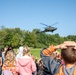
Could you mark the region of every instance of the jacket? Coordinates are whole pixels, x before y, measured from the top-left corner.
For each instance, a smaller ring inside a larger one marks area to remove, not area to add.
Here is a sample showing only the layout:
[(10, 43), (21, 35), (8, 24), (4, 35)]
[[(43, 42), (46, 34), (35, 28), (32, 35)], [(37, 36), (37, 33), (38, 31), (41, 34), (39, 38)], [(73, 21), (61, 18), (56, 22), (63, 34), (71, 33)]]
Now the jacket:
[(48, 47), (50, 48), (42, 49), (40, 53), (40, 54), (42, 61), (44, 69), (43, 74), (44, 75), (53, 75), (57, 73), (58, 73), (60, 65), (62, 65), (60, 63), (56, 61), (52, 58), (49, 56), (51, 52), (55, 51), (54, 50), (53, 46)]
[(18, 59), (16, 66), (16, 71), (21, 75), (32, 75), (32, 72), (36, 71), (36, 66), (34, 60), (30, 57), (26, 55), (24, 56), (22, 56), (22, 57)]
[(61, 63), (56, 61), (52, 58), (49, 56), (53, 51), (54, 53), (54, 48), (55, 47), (51, 46), (50, 47), (42, 50), (40, 54), (40, 55), (42, 59), (44, 68), (44, 73), (43, 71), (44, 74), (42, 75), (76, 75), (76, 64), (74, 64), (74, 66), (70, 68), (66, 68), (66, 66), (65, 65), (61, 65)]

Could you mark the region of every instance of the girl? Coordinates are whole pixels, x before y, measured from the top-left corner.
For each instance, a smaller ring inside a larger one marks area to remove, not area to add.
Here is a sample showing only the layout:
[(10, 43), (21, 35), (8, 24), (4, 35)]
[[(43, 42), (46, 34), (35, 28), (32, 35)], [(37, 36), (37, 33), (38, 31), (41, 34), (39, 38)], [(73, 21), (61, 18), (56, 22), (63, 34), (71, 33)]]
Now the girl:
[(25, 47), (23, 51), (23, 56), (18, 59), (16, 67), (16, 71), (21, 75), (32, 75), (33, 72), (36, 71), (36, 66), (34, 61), (31, 57), (30, 55), (30, 51), (29, 47)]
[[(16, 62), (15, 59), (15, 55), (13, 51), (11, 50), (9, 51), (8, 51), (5, 57), (5, 58), (2, 68), (2, 72), (5, 74), (4, 72), (7, 70), (11, 72), (12, 74), (13, 75), (19, 75), (17, 74), (15, 68), (16, 70), (15, 66)], [(7, 74), (6, 73), (6, 75), (7, 75)]]

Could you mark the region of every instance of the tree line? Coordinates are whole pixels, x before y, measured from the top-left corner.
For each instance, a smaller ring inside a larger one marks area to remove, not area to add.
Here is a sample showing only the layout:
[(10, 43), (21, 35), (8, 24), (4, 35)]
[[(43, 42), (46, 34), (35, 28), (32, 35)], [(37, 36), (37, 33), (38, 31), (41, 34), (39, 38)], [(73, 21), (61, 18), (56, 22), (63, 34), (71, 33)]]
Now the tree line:
[(73, 41), (75, 41), (76, 43), (76, 35), (69, 35), (65, 37), (63, 37), (58, 34), (52, 34), (40, 33), (40, 30), (38, 29), (33, 29), (32, 31), (22, 30), (19, 28), (8, 28), (2, 27), (0, 30), (0, 48), (10, 45), (11, 45), (15, 48), (17, 48), (22, 45), (22, 46), (26, 46), (26, 45), (30, 47), (37, 48), (47, 47), (52, 44), (56, 45), (68, 40)]

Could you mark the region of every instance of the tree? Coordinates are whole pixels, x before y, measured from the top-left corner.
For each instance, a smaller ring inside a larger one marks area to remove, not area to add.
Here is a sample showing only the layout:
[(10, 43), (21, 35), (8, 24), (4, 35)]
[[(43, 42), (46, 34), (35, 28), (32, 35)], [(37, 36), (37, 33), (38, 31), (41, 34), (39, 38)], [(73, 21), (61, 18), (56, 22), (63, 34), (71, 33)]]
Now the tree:
[(20, 43), (20, 36), (17, 32), (12, 38), (11, 41), (12, 46), (14, 47), (18, 47)]

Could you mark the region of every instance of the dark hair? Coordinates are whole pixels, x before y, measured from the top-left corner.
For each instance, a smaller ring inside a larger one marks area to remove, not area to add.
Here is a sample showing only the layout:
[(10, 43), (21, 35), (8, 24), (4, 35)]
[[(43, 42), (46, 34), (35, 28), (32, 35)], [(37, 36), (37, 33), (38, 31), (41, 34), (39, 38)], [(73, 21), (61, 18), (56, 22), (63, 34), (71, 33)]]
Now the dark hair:
[(7, 49), (9, 52), (9, 50), (13, 50), (13, 48), (10, 44)]
[(1, 48), (2, 53), (4, 50), (4, 48)]
[(5, 53), (5, 57), (8, 51), (13, 51), (14, 53), (13, 47), (10, 45), (9, 45)]
[(61, 51), (61, 55), (63, 58), (66, 64), (67, 63), (72, 64), (76, 62), (76, 49), (75, 51), (74, 47), (70, 47), (72, 46), (65, 48), (67, 49), (62, 49)]

